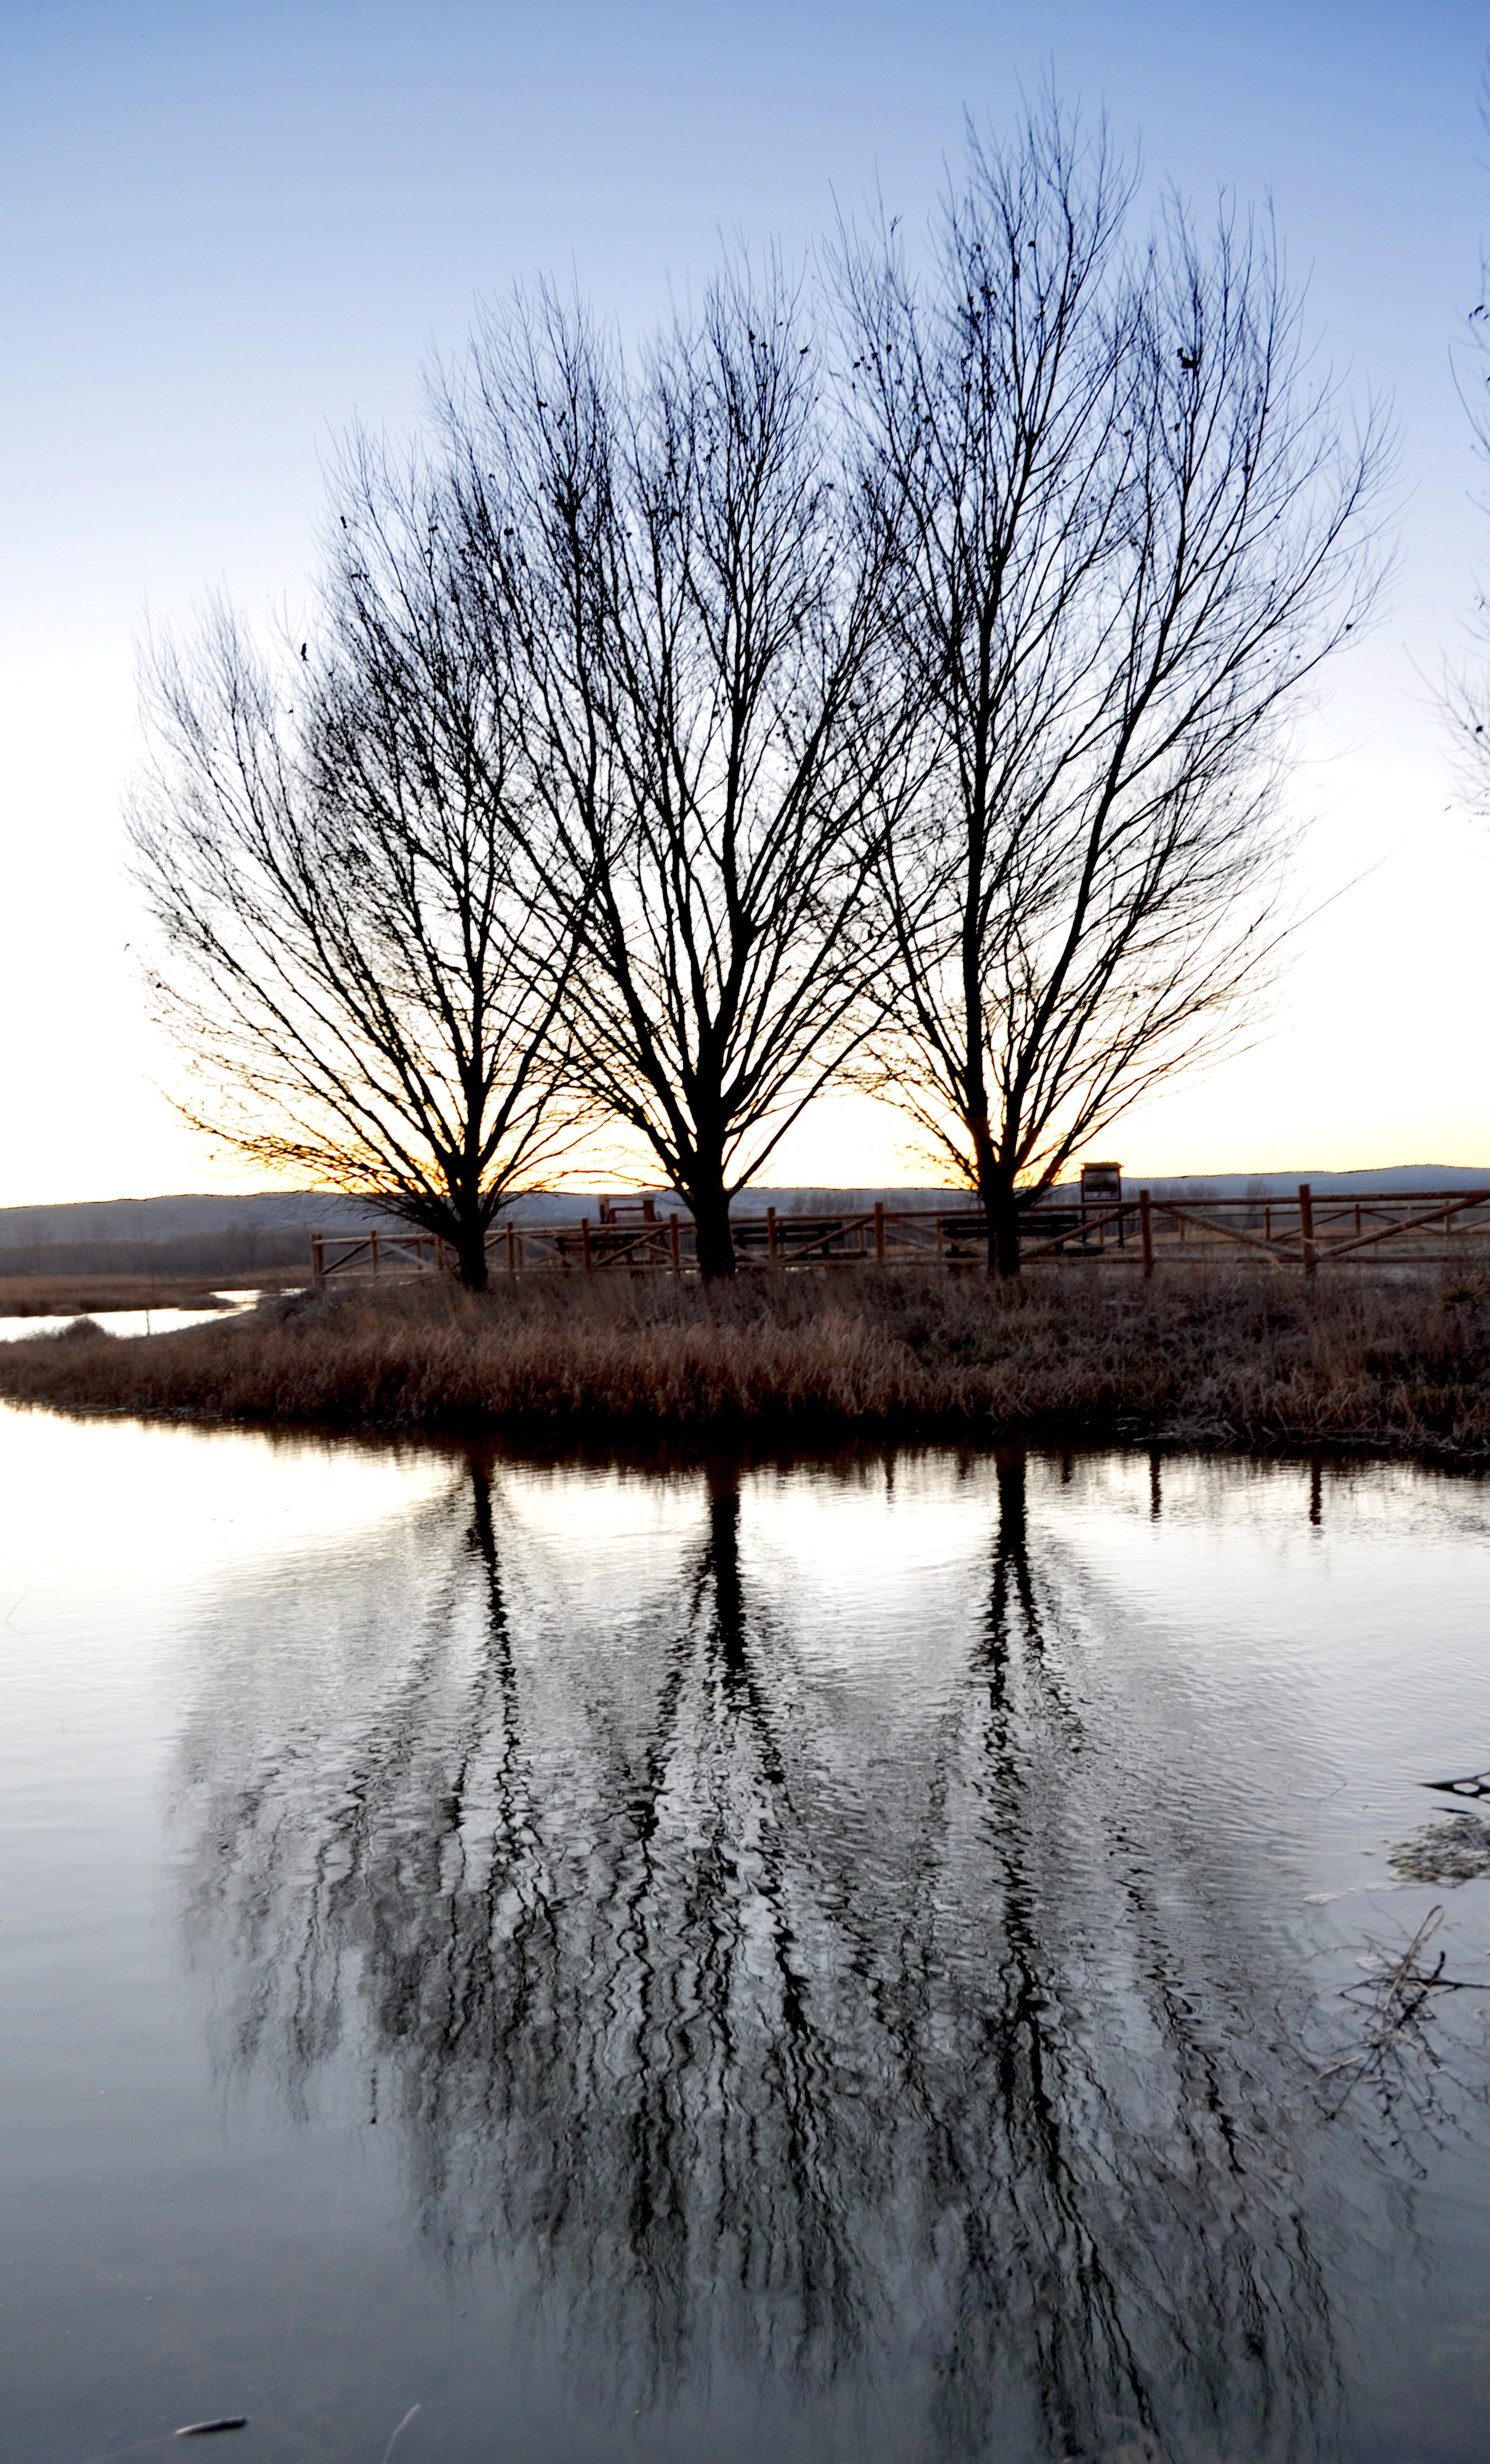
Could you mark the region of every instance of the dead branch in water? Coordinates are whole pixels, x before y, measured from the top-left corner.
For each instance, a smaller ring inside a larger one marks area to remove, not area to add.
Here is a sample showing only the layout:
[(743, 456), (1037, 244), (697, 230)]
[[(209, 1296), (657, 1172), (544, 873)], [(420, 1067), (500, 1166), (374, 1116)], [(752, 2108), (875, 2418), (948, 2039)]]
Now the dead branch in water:
[(1385, 2118), (1405, 2093), (1420, 2112), (1431, 2110), (1434, 2101), (1431, 2081), (1424, 2087), (1425, 2076), (1442, 2069), (1442, 2057), (1429, 2032), (1433, 1995), (1441, 1992), (1490, 1991), (1490, 1986), (1445, 1976), (1446, 1952), (1441, 1948), (1431, 1966), (1427, 1964), (1428, 1949), (1443, 1921), (1442, 1904), (1430, 1909), (1404, 1948), (1396, 1952), (1368, 1938), (1367, 1960), (1370, 1971), (1361, 1983), (1343, 1989), (1343, 1998), (1368, 2015), (1361, 2042), (1348, 2054), (1321, 2067), (1321, 2079), (1337, 2079), (1343, 2083), (1326, 2118), (1337, 2119), (1352, 2090), (1363, 2083), (1373, 2090)]

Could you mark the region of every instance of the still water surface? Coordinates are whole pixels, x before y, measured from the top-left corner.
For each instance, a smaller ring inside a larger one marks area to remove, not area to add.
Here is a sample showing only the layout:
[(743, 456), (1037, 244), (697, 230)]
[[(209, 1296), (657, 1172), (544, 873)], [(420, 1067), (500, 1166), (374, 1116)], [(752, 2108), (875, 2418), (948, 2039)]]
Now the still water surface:
[(1445, 1978), (1490, 1985), (1490, 1884), (1398, 1887), (1388, 1852), (1446, 1806), (1421, 1784), (1490, 1766), (1490, 1492), (1410, 1469), (924, 1452), (816, 1465), (634, 1469), (58, 1419), (0, 1412), (0, 2448), (11, 2464), (83, 2464), (207, 2415), (249, 2413), (223, 2464), (378, 2464), (399, 2421), (393, 2464), (845, 2464), (957, 2459), (1467, 2459), (1490, 2453), (1490, 1994), (1434, 1991), (1414, 2032), (1383, 2036), (1380, 1966), (1439, 1904)]
[(115, 1337), (129, 1337), (176, 1331), (241, 1313), (256, 1304), (261, 1294), (257, 1289), (223, 1291), (214, 1296), (216, 1305), (206, 1308), (166, 1308), (93, 1311), (88, 1318), (78, 1313), (24, 1316), (0, 1315), (0, 1341), (24, 1341), (65, 1332), (71, 1327), (90, 1322)]

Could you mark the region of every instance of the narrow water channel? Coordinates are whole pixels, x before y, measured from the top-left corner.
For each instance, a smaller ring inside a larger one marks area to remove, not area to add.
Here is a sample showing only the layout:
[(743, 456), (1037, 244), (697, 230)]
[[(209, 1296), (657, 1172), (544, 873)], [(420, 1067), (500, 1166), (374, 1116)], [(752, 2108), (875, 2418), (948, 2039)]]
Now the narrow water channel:
[(1476, 1870), (1482, 1800), (1427, 1786), (1490, 1769), (1490, 1485), (1407, 1468), (931, 1450), (809, 1462), (631, 1465), (64, 1420), (0, 1411), (0, 2450), (11, 2464), (85, 2464), (209, 2416), (250, 2416), (211, 2452), (231, 2464), (950, 2464), (950, 2458), (1466, 2463), (1490, 2452), (1490, 1886)]

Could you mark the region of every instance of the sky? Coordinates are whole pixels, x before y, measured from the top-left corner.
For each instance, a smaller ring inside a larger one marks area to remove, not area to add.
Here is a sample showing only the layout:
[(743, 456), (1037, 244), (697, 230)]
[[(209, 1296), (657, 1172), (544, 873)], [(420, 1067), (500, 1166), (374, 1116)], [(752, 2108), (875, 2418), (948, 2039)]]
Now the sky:
[[(878, 187), (913, 231), (923, 227), (968, 110), (1002, 128), (1045, 77), (1141, 153), (1150, 192), (1168, 180), (1204, 210), (1223, 188), (1274, 210), (1322, 352), (1358, 388), (1391, 392), (1401, 431), (1400, 561), (1384, 618), (1329, 675), (1288, 791), (1308, 829), (1293, 890), (1302, 921), (1275, 1007), (1214, 1067), (1146, 1101), (1101, 1141), (1131, 1176), (1490, 1161), (1484, 999), (1490, 831), (1461, 805), (1433, 690), (1443, 656), (1462, 650), (1477, 564), (1490, 569), (1490, 532), (1450, 355), (1479, 292), (1480, 234), (1490, 230), (1490, 146), (1476, 110), (1490, 20), (1459, 0), (1196, 9), (1193, 0), (296, 0), (294, 7), (0, 0), (0, 1205), (262, 1183), (183, 1127), (168, 1101), (178, 1064), (146, 1023), (139, 972), (144, 919), (124, 869), (121, 803), (141, 757), (133, 651), (145, 624), (181, 620), (219, 583), (258, 621), (303, 599), (328, 448), (352, 413), (397, 431), (418, 417), (421, 365), (461, 346), (477, 299), (550, 270), (635, 334), (707, 273), (723, 232), (801, 253)], [(895, 1114), (849, 1097), (822, 1101), (773, 1160), (770, 1179), (861, 1185), (928, 1177)]]

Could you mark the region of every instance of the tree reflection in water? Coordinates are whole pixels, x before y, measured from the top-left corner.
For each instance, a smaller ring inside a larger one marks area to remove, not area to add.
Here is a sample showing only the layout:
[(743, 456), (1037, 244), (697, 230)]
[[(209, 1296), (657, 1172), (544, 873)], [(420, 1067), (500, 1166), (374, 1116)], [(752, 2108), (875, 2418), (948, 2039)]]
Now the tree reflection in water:
[[(704, 2387), (715, 2360), (801, 2392), (910, 2387), (925, 2455), (1139, 2453), (1224, 2458), (1315, 2455), (1331, 2446), (1340, 2390), (1323, 2259), (1312, 2249), (1300, 2189), (1311, 2097), (1279, 2012), (1285, 1960), (1249, 1916), (1192, 1794), (1168, 1804), (1162, 1747), (1113, 1753), (1084, 1667), (1079, 1581), (1055, 1547), (1031, 1544), (1022, 1456), (1001, 1456), (983, 1612), (947, 1640), (925, 1709), (873, 1718), (812, 1656), (774, 1586), (752, 1573), (737, 1473), (723, 1464), (697, 1477), (701, 1518), (680, 1568), (649, 1596), (603, 1602), (512, 1506), (501, 1467), (481, 1460), (398, 1559), (280, 1601), (284, 1661), (257, 1704), (209, 1704), (187, 1737), (188, 1934), (221, 2000), (228, 2060), (273, 2069), (298, 2104), (330, 2057), (365, 2057), (404, 2141), (422, 2231), (454, 2259), (486, 2254), (537, 2305), (556, 2368), (586, 2373), (596, 2401), (662, 2406)], [(321, 1671), (297, 1713), (286, 1707), (300, 1660)]]

